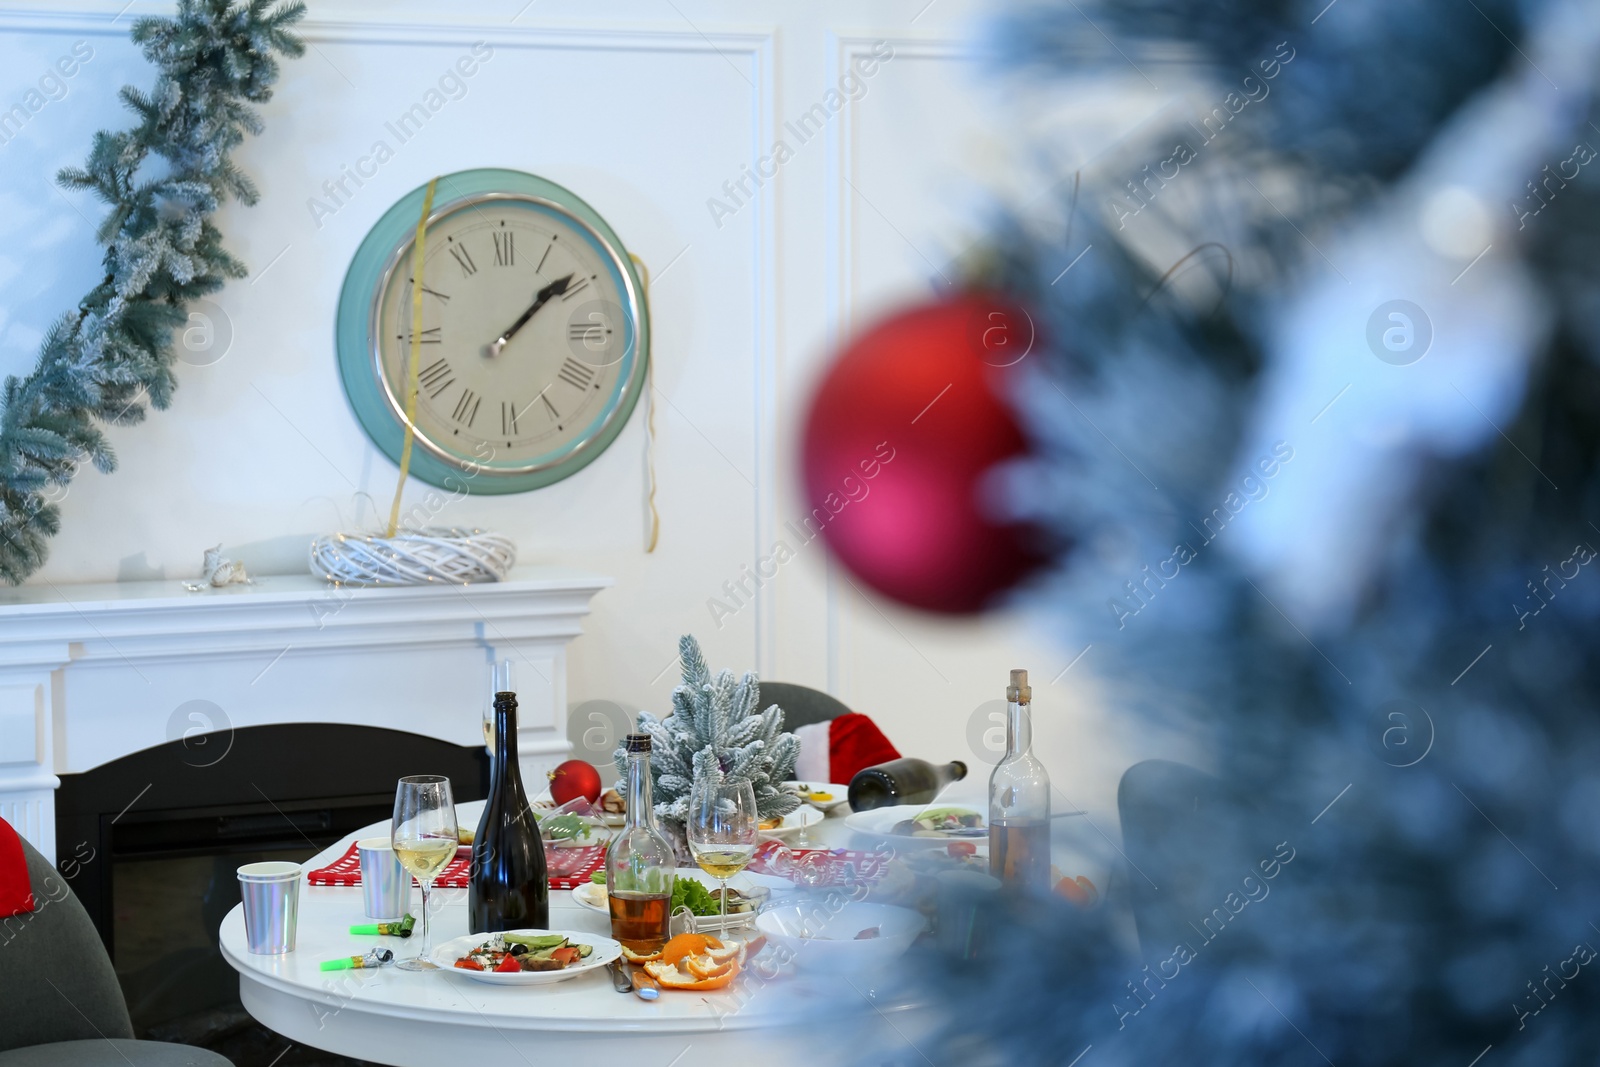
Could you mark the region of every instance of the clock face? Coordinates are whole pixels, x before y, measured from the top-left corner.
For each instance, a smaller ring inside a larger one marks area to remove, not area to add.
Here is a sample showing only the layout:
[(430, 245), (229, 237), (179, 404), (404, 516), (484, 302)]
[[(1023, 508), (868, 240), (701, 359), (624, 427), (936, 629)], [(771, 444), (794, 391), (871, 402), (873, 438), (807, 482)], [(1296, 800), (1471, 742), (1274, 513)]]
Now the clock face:
[[(615, 237), (584, 203), (558, 186), (517, 172), (481, 171), (442, 177), (425, 236), (418, 385), (414, 421), (416, 443), (412, 471), (427, 481), (477, 492), (508, 492), (538, 487), (569, 475), (593, 459), (620, 431), (644, 384), (643, 318), (637, 280)], [(340, 304), (340, 363), (355, 411), (374, 440), (394, 458), (403, 435), (411, 357), (413, 244), (421, 197), (414, 193), (386, 215), (357, 254)], [(353, 285), (368, 288), (360, 371), (353, 367), (347, 306)], [(382, 252), (382, 268), (359, 276), (363, 258)], [(474, 184), (491, 188), (451, 196)]]

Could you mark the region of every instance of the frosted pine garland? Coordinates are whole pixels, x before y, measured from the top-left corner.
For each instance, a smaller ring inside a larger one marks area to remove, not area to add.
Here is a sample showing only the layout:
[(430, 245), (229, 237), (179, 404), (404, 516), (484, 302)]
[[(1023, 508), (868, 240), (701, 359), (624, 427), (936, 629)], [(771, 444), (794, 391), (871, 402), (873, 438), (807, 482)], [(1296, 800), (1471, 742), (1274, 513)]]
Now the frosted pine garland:
[(59, 510), (45, 495), (52, 487), (67, 484), (85, 459), (105, 473), (115, 469), (115, 455), (97, 422), (124, 425), (143, 421), (145, 398), (158, 409), (168, 407), (175, 387), (171, 333), (187, 323), (186, 303), (222, 288), (225, 279), (245, 277), (245, 266), (227, 252), (210, 217), (229, 194), (250, 205), (259, 197), (253, 183), (230, 160), (231, 151), (263, 126), (251, 105), (267, 101), (280, 71), (274, 53), (298, 57), (304, 46), (288, 29), (306, 10), (299, 1), (274, 7), (271, 0), (183, 0), (172, 18), (148, 17), (136, 21), (131, 36), (161, 73), (148, 96), (129, 85), (119, 95), (140, 121), (129, 131), (97, 133), (85, 167), (62, 169), (57, 180), (69, 188), (92, 190), (112, 208), (96, 235), (106, 246), (104, 280), (48, 329), (33, 373), (6, 379), (0, 416), (0, 578), (19, 584), (45, 562), (48, 538), (59, 530)]
[[(651, 762), (656, 816), (678, 829), (685, 822), (692, 784), (747, 779), (753, 786), (762, 820), (784, 816), (797, 808), (799, 798), (780, 789), (780, 784), (792, 776), (799, 748), (795, 734), (782, 732), (783, 711), (775, 704), (758, 713), (759, 683), (753, 671), (737, 679), (726, 669), (712, 677), (697, 641), (689, 634), (679, 640), (684, 682), (672, 692), (673, 712), (662, 719), (641, 710), (638, 729), (651, 737)], [(619, 773), (626, 774), (626, 751), (620, 747), (613, 754)]]

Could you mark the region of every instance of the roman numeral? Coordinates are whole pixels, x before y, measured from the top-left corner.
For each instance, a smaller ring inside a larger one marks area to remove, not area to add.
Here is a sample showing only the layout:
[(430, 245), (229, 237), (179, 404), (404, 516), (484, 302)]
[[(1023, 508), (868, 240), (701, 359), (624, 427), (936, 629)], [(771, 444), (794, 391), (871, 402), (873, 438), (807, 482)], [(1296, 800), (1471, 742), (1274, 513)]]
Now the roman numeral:
[[(422, 292), (433, 296), (441, 301), (446, 303), (451, 299), (448, 295), (441, 293), (430, 288), (425, 284), (420, 287)], [(408, 284), (415, 284), (415, 278), (407, 278)]]
[(451, 254), (456, 260), (462, 269), (464, 277), (474, 275), (478, 269), (464, 246), (455, 243), (449, 249)]
[(611, 331), (601, 322), (569, 324), (569, 341), (581, 343), (589, 350), (598, 350), (607, 347), (609, 336)]
[(419, 372), (419, 384), (424, 391), (428, 392), (430, 399), (436, 398), (454, 382), (453, 372), (445, 359), (440, 359)]
[(588, 386), (592, 383), (596, 373), (594, 369), (574, 358), (569, 357), (562, 366), (558, 374), (559, 379), (580, 390), (587, 390)]
[(473, 424), (481, 402), (481, 397), (477, 396), (472, 390), (464, 388), (453, 412), (453, 420), (464, 423), (469, 429)]
[(548, 244), (535, 270), (537, 274), (542, 268), (553, 246), (554, 240), (552, 237), (552, 242)]
[(588, 286), (588, 280), (580, 280), (576, 285), (569, 287), (562, 297), (563, 301), (569, 300)]
[[(435, 328), (424, 329), (421, 333), (419, 339), (420, 344), (441, 344), (441, 327), (433, 327)], [(408, 333), (399, 338), (409, 343), (412, 335)]]
[(510, 231), (492, 233), (494, 242), (495, 266), (509, 266), (514, 265), (514, 233)]
[(502, 401), (502, 435), (513, 436), (518, 432), (517, 422), (519, 413), (514, 403)]
[(560, 414), (546, 395), (542, 393), (539, 398), (543, 403), (549, 412), (552, 420), (558, 419)]

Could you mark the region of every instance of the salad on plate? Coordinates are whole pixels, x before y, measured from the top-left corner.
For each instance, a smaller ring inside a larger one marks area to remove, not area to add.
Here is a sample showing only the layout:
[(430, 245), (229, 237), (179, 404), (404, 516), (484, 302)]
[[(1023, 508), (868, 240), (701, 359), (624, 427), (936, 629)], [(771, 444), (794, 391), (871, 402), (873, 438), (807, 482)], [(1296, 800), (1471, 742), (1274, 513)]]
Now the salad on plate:
[(560, 934), (522, 934), (507, 932), (490, 936), (481, 944), (456, 959), (453, 966), (459, 969), (500, 973), (519, 973), (525, 971), (560, 971), (593, 954), (593, 946), (571, 942), (567, 936)]
[(926, 837), (986, 837), (988, 832), (982, 815), (970, 809), (958, 807), (927, 808), (911, 819), (902, 820), (894, 825), (890, 833), (901, 836)]

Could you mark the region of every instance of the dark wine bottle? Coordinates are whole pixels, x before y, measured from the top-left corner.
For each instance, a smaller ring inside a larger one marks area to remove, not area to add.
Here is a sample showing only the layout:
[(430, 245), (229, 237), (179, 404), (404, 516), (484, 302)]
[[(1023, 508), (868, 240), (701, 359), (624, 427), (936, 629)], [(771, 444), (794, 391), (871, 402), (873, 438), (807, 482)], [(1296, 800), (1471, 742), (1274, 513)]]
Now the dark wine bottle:
[(469, 933), (484, 933), (523, 928), (547, 929), (549, 921), (549, 894), (547, 868), (541, 835), (524, 791), (518, 763), (515, 693), (497, 691), (494, 702), (495, 743), (492, 751), (490, 789), (474, 839), (468, 887), (468, 915)]
[(941, 765), (934, 765), (924, 760), (906, 757), (868, 767), (858, 771), (849, 784), (848, 797), (850, 808), (857, 812), (893, 805), (931, 803), (944, 787), (965, 777), (968, 769), (964, 763), (956, 761)]

